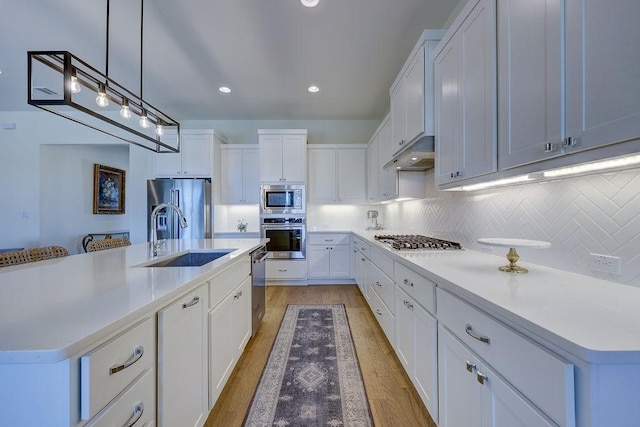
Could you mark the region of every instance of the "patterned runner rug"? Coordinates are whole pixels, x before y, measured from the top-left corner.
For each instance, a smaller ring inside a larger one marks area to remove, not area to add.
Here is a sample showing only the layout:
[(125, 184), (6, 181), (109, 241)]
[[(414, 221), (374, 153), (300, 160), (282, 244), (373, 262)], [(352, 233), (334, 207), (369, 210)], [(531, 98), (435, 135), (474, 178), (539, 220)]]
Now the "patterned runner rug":
[(286, 311), (265, 368), (243, 425), (249, 427), (321, 426), (338, 427), (373, 426), (372, 420), (357, 358), (353, 344), (344, 305), (289, 305)]

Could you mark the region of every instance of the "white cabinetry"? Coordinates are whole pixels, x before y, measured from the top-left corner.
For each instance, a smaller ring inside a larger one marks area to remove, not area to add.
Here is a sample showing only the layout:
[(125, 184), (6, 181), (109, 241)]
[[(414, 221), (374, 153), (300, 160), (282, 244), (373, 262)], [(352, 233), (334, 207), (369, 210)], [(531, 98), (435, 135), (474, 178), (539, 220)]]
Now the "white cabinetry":
[(307, 130), (259, 130), (260, 160), (260, 182), (306, 182), (307, 174), (307, 155), (306, 150), (307, 134)]
[(436, 52), (435, 65), (436, 144), (435, 179), (438, 185), (450, 183), (496, 171), (497, 156), (496, 127), (496, 33), (495, 0), (472, 0), (465, 7), (443, 39)]
[(370, 268), (369, 267), (370, 262), (368, 259), (369, 244), (362, 240), (356, 237), (352, 238), (352, 248), (354, 255), (354, 278), (356, 283), (365, 299), (369, 301), (369, 292), (367, 274)]
[(268, 281), (273, 280), (280, 281), (278, 280), (289, 281), (306, 281), (307, 277), (307, 260), (292, 260), (268, 259), (266, 266), (266, 276)]
[(392, 125), (390, 120), (383, 120), (383, 123), (377, 136), (379, 149), (379, 164), (378, 169), (379, 173), (378, 178), (378, 190), (379, 192), (378, 199), (384, 201), (394, 199), (398, 196), (398, 170), (394, 167), (384, 168), (384, 164), (390, 160), (391, 154), (389, 149), (392, 145), (391, 134), (391, 129)]
[(369, 143), (367, 147), (367, 200), (371, 203), (379, 200), (379, 175), (380, 171), (379, 164), (379, 142), (377, 136), (374, 136)]
[(158, 426), (202, 426), (207, 419), (208, 411), (207, 353), (206, 317), (208, 304), (208, 282), (158, 312)]
[(366, 275), (369, 294), (369, 305), (379, 323), (392, 346), (395, 346), (395, 319), (394, 315), (395, 307), (395, 284), (393, 278), (393, 260), (383, 253), (382, 250), (372, 245), (369, 249), (369, 257), (370, 261)]
[(351, 278), (350, 234), (320, 233), (309, 233), (307, 240), (307, 253), (308, 279), (346, 279)]
[(365, 201), (366, 178), (366, 150), (364, 146), (355, 146), (351, 145), (343, 147), (308, 145), (308, 158), (309, 179), (308, 188), (308, 198), (311, 203), (361, 203)]
[(213, 173), (214, 154), (214, 139), (224, 140), (224, 138), (212, 130), (183, 130), (181, 134), (180, 153), (167, 153), (155, 155), (155, 173), (156, 177), (211, 177)]
[(257, 145), (243, 144), (226, 144), (221, 146), (220, 164), (221, 174), (221, 179), (220, 194), (222, 204), (258, 204), (259, 200), (259, 150)]
[[(390, 92), (392, 139), (393, 152), (397, 151), (421, 136), (434, 134), (433, 77), (433, 59), (434, 51), (438, 42), (445, 32), (441, 30), (425, 30), (413, 50), (391, 88)], [(384, 157), (384, 164), (391, 159)]]

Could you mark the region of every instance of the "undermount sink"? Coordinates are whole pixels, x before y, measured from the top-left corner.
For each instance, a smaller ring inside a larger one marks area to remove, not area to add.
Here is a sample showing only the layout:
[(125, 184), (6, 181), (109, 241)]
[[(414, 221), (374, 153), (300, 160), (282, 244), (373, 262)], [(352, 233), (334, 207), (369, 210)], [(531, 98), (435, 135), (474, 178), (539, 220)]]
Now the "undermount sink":
[(226, 255), (234, 251), (236, 249), (223, 249), (225, 250), (207, 251), (197, 251), (189, 252), (179, 256), (159, 261), (158, 262), (145, 265), (145, 267), (187, 267), (202, 266)]

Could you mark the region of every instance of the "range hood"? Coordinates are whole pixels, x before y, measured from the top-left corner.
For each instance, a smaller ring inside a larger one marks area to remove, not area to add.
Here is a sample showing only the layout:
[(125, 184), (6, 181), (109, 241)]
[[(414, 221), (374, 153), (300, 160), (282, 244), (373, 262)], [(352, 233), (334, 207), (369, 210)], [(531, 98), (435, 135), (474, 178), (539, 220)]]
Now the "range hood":
[(424, 136), (408, 146), (395, 153), (391, 161), (387, 162), (384, 166), (384, 168), (394, 167), (402, 170), (425, 171), (434, 167), (434, 136)]

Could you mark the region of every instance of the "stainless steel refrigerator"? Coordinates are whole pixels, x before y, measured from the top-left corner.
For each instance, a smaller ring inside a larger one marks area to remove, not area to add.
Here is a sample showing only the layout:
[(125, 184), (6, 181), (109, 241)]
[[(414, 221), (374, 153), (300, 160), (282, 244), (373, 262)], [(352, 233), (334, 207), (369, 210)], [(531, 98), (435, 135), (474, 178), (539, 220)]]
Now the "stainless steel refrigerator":
[(211, 179), (170, 179), (163, 179), (147, 180), (148, 193), (147, 198), (148, 204), (147, 227), (149, 240), (151, 236), (151, 213), (155, 207), (162, 203), (173, 203), (181, 209), (187, 220), (188, 226), (182, 229), (178, 224), (178, 217), (173, 209), (164, 209), (159, 212), (157, 219), (158, 239), (195, 239), (212, 238), (212, 224), (213, 216)]

